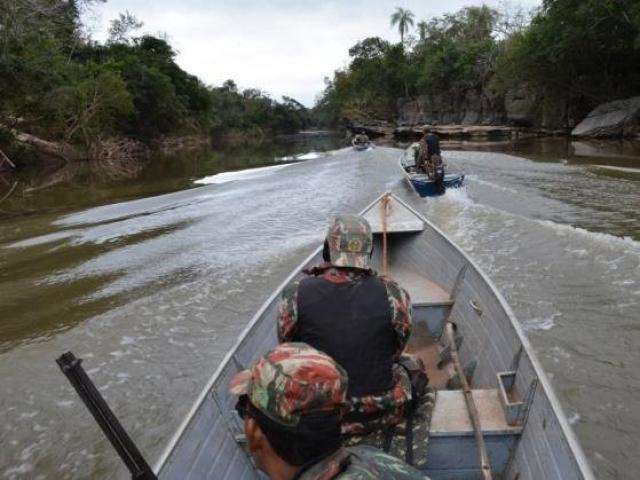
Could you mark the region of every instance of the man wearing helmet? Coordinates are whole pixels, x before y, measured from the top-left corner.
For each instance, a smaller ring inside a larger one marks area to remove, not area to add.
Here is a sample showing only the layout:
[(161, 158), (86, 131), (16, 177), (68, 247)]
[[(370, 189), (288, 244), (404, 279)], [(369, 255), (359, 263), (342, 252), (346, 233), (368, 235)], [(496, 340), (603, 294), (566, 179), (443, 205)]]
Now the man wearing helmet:
[(373, 448), (361, 446), (345, 448), (341, 446), (340, 422), (347, 407), (347, 373), (327, 355), (303, 343), (284, 343), (271, 350), (255, 362), (250, 369), (237, 373), (230, 383), (230, 392), (239, 397), (236, 409), (243, 420), (248, 449), (258, 467), (274, 480), (368, 480), (383, 479), (412, 480), (427, 479), (423, 475), (400, 460)]
[(428, 126), (423, 129), (424, 136), (420, 142), (420, 164), (431, 180), (442, 181), (444, 174), (444, 168), (441, 155), (440, 144), (439, 138)]
[(391, 279), (378, 275), (369, 267), (373, 242), (370, 224), (361, 216), (341, 215), (332, 219), (327, 233), (323, 254), (325, 263), (306, 272), (306, 277), (284, 289), (278, 312), (278, 337), (280, 342), (304, 342), (331, 356), (347, 371), (349, 378), (349, 397), (351, 408), (344, 418), (342, 431), (347, 440), (369, 437), (373, 434), (390, 430), (405, 419), (410, 408), (412, 396), (412, 384), (408, 371), (398, 363), (410, 337), (411, 329), (411, 303), (408, 293)]

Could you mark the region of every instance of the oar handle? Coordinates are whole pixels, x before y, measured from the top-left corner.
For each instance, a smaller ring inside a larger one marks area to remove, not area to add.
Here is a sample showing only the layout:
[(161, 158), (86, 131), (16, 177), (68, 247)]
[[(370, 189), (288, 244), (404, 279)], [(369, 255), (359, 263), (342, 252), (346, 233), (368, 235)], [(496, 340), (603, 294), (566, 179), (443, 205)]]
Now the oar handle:
[(454, 326), (452, 322), (447, 322), (445, 329), (454, 365), (461, 382), (468, 414), (473, 426), (478, 449), (481, 471), (484, 480), (492, 480), (492, 476), (490, 462), (483, 436), (479, 419), (478, 411), (469, 385), (467, 379), (460, 362), (458, 351), (454, 336)]

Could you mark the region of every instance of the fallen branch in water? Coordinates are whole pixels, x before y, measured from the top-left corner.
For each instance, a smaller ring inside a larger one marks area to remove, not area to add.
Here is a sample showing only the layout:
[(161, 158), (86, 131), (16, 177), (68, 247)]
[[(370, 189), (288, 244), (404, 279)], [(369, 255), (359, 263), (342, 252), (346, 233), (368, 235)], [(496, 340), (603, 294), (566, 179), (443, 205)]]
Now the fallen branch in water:
[(52, 156), (58, 157), (68, 161), (85, 159), (87, 155), (84, 155), (77, 149), (69, 144), (62, 142), (54, 142), (48, 141), (27, 133), (16, 133), (15, 138), (18, 142), (29, 145), (33, 147), (42, 153)]
[(7, 194), (3, 196), (0, 200), (0, 204), (3, 202), (12, 194), (16, 187), (18, 183), (18, 181), (15, 181), (14, 183)]
[(96, 166), (110, 177), (132, 177), (139, 173), (146, 163), (149, 155), (149, 149), (141, 142), (126, 138), (112, 138), (112, 139), (101, 141), (92, 146), (88, 153), (92, 161), (92, 165)]
[[(2, 160), (8, 164), (13, 170), (14, 168), (15, 170), (16, 166), (2, 150), (0, 148), (0, 160)], [(1, 161), (0, 163), (1, 165)]]

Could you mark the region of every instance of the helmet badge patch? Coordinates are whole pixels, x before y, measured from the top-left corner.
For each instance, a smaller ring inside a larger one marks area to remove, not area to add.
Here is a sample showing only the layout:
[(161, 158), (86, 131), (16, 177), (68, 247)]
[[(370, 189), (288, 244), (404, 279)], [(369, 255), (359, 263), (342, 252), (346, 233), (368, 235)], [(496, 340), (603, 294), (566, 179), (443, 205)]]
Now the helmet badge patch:
[(360, 239), (356, 238), (349, 240), (347, 247), (348, 252), (351, 252), (356, 253), (361, 251), (362, 249), (362, 243)]

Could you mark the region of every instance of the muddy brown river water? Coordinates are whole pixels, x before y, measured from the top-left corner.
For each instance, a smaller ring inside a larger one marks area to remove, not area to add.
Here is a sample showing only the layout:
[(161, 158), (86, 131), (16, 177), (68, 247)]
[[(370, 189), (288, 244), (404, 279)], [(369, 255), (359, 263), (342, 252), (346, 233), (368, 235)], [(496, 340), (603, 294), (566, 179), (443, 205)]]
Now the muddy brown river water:
[[(70, 349), (85, 360), (85, 367), (150, 461), (156, 459), (211, 374), (258, 307), (291, 270), (321, 241), (328, 215), (339, 212), (358, 212), (385, 189), (409, 194), (396, 163), (401, 150), (383, 147), (360, 153), (341, 148), (340, 136), (305, 136), (264, 149), (198, 154), (176, 159), (159, 159), (130, 178), (117, 178), (97, 168), (79, 166), (25, 172), (0, 179), (0, 199), (18, 182), (11, 196), (0, 205), (0, 479), (79, 478), (126, 478), (126, 472), (53, 362), (56, 356)], [(467, 187), (436, 199), (416, 200), (412, 203), (475, 259), (500, 288), (527, 332), (600, 479), (633, 479), (640, 470), (640, 177), (640, 151), (636, 145), (616, 143), (597, 144), (534, 140), (476, 144), (446, 143), (444, 156), (450, 167), (467, 172)]]

